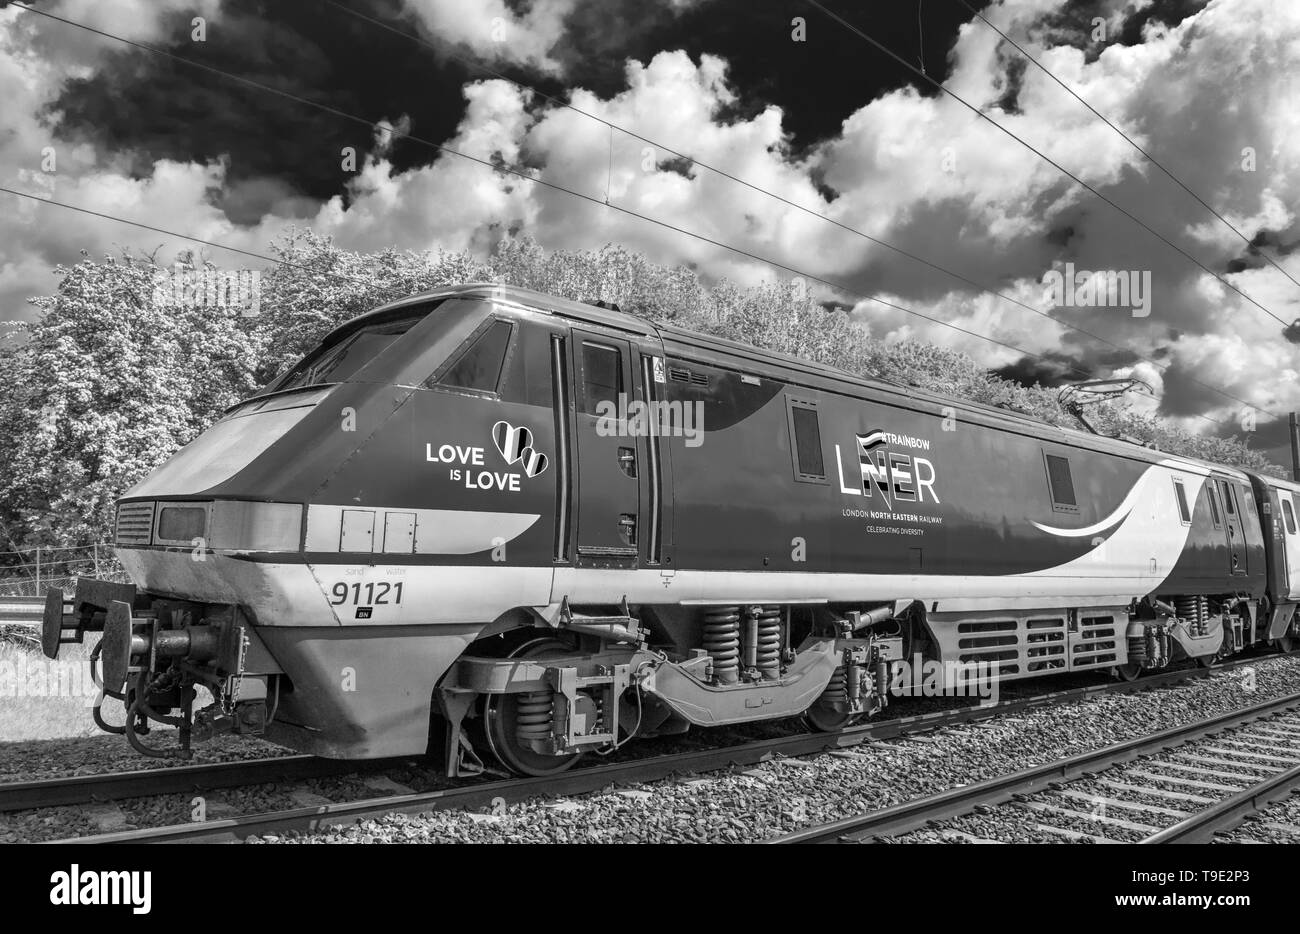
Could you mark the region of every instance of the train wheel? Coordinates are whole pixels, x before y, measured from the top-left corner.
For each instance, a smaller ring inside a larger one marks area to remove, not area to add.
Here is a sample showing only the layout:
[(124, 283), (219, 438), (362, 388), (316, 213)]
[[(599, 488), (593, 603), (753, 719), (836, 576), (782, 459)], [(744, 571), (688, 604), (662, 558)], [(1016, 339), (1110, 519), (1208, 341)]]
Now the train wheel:
[(1296, 644), (1296, 637), (1293, 635), (1284, 635), (1275, 640), (1274, 644), (1277, 649), (1284, 654), (1288, 654), (1295, 650)]
[(1114, 669), (1117, 680), (1127, 682), (1131, 682), (1137, 679), (1141, 674), (1143, 670), (1141, 666), (1135, 663), (1128, 663), (1123, 665), (1118, 666)]
[(846, 672), (844, 667), (840, 666), (834, 670), (824, 690), (817, 700), (804, 714), (805, 721), (813, 728), (822, 732), (836, 732), (847, 728), (859, 715), (835, 709), (847, 705)]
[(1227, 648), (1227, 634), (1225, 630), (1223, 641), (1218, 651), (1212, 654), (1198, 657), (1197, 660), (1198, 665), (1203, 668), (1208, 668), (1224, 660), (1230, 653)]
[[(581, 757), (581, 753), (556, 756), (537, 753), (522, 743), (519, 738), (521, 716), (525, 721), (545, 715), (545, 702), (540, 703), (542, 711), (537, 710), (539, 698), (532, 694), (498, 694), (486, 696), (484, 706), (484, 737), (490, 754), (508, 770), (518, 774), (543, 777), (560, 773), (572, 767)], [(523, 643), (510, 651), (507, 657), (538, 659), (568, 654), (573, 647), (554, 637), (539, 637)]]
[(850, 726), (855, 720), (857, 715), (851, 713), (843, 712), (816, 703), (804, 713), (804, 720), (814, 729), (821, 732), (838, 732)]

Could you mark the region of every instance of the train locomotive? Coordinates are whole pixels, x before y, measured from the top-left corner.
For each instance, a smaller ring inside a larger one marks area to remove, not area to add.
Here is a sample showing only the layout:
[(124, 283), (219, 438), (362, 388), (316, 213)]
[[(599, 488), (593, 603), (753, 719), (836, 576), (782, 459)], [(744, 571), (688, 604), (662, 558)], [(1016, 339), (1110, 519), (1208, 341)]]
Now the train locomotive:
[[(93, 660), (105, 696), (124, 703), (125, 726), (95, 718), (148, 755), (187, 755), (191, 743), (223, 731), (253, 734), (306, 753), (346, 760), (432, 754), (452, 776), (492, 769), (545, 776), (637, 737), (802, 715), (818, 730), (842, 730), (903, 695), (1095, 669), (1126, 679), (1173, 664), (1211, 661), (1261, 642), (1291, 649), (1300, 594), (1299, 484), (1052, 426), (1015, 412), (912, 390), (590, 304), (493, 284), (468, 284), (400, 299), (345, 323), (263, 391), (242, 402), (119, 500), (114, 547), (133, 584), (81, 579), (74, 594), (49, 591), (42, 635), (46, 655), (95, 633)], [(167, 749), (147, 739), (151, 722), (178, 726), (179, 745)], [(199, 686), (214, 702), (194, 710)]]

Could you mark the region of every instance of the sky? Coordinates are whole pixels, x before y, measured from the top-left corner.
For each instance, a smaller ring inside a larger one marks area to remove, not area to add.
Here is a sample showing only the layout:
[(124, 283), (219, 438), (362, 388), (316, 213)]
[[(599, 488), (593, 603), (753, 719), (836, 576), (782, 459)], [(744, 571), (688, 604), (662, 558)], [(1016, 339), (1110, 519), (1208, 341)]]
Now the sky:
[[(548, 249), (596, 249), (617, 242), (664, 264), (687, 263), (707, 281), (790, 281), (798, 272), (815, 295), (884, 339), (919, 338), (966, 352), (992, 370), (1027, 383), (1135, 375), (1154, 389), (1142, 405), (1193, 430), (1238, 435), (1254, 421), (1251, 444), (1287, 465), (1285, 412), (1299, 408), (1300, 276), (1300, 2), (1268, 0), (416, 0), (48, 0), (30, 5), (96, 32), (0, 3), (0, 185), (260, 254), (291, 225), (310, 226), (347, 249), (488, 249), (506, 233), (530, 234)], [(31, 318), (27, 298), (52, 291), (54, 266), (126, 247), (155, 251), (161, 261), (194, 244), (0, 192), (0, 320)], [(1137, 309), (1066, 294), (1053, 283), (1108, 272), (1145, 296)], [(505, 173), (447, 150), (515, 169), (589, 200)], [(257, 261), (210, 247), (211, 259), (234, 268)], [(1057, 83), (1058, 79), (1124, 133), (1117, 132)], [(640, 214), (700, 235), (695, 238), (634, 216)], [(1031, 64), (993, 25), (1044, 67)]]

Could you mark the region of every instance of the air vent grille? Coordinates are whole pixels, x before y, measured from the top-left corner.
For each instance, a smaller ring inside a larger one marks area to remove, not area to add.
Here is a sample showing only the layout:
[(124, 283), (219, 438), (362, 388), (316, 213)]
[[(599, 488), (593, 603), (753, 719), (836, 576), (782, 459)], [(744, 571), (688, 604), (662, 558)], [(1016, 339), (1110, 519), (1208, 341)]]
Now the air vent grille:
[(154, 503), (150, 501), (121, 504), (118, 509), (115, 538), (117, 544), (150, 544), (153, 523)]
[(678, 382), (686, 382), (694, 385), (703, 386), (708, 386), (710, 381), (708, 374), (700, 372), (695, 372), (685, 368), (679, 367), (669, 367), (668, 372), (670, 380)]

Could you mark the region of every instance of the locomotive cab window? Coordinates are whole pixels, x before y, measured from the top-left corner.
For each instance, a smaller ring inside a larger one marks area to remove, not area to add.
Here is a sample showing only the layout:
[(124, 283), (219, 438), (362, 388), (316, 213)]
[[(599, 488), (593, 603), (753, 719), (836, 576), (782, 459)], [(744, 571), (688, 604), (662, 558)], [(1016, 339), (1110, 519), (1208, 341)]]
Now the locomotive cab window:
[(376, 358), (398, 339), (427, 316), (430, 310), (426, 307), (420, 311), (377, 323), (362, 326), (332, 343), (314, 351), (297, 364), (291, 371), (268, 387), (268, 391), (278, 391), (343, 382), (351, 378), (364, 366)]
[(1217, 493), (1212, 483), (1207, 485), (1207, 496), (1213, 524), (1216, 529), (1223, 529), (1222, 517), (1219, 506)]
[(1296, 521), (1290, 497), (1281, 500), (1283, 515), (1287, 533), (1294, 536), (1297, 532), (1297, 526)]
[(496, 393), (513, 328), (510, 322), (502, 320), (494, 320), (482, 327), (468, 340), (468, 345), (435, 380), (439, 385), (478, 392)]
[(1073, 483), (1069, 458), (1062, 456), (1044, 453), (1048, 482), (1054, 511), (1075, 513), (1079, 511)]
[(1173, 483), (1177, 507), (1181, 523), (1184, 525), (1191, 525), (1191, 520), (1190, 510), (1183, 480), (1174, 478)]
[(788, 416), (794, 474), (796, 480), (804, 482), (825, 483), (825, 471), (818, 411), (815, 403), (788, 398)]

